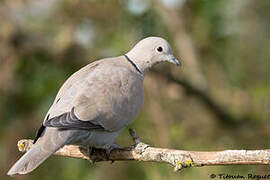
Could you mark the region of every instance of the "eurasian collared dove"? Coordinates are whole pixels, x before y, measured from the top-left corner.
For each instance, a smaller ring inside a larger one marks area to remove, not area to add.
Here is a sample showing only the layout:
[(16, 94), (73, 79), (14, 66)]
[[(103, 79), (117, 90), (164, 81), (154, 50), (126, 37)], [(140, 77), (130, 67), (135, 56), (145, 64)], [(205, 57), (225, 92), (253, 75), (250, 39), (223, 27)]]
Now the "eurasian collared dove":
[(41, 126), (34, 141), (33, 147), (16, 162), (9, 171), (7, 175), (24, 174), (31, 172), (36, 168), (51, 155), (66, 144), (76, 144), (91, 147), (102, 147), (110, 151), (115, 145), (115, 138), (119, 135), (120, 131), (133, 121), (139, 112), (143, 103), (144, 92), (143, 89), (143, 82), (145, 74), (154, 64), (165, 61), (180, 65), (179, 61), (173, 56), (170, 46), (167, 41), (159, 37), (148, 37), (137, 43), (129, 52), (122, 56), (103, 59), (89, 64), (73, 74), (63, 85), (60, 89)]

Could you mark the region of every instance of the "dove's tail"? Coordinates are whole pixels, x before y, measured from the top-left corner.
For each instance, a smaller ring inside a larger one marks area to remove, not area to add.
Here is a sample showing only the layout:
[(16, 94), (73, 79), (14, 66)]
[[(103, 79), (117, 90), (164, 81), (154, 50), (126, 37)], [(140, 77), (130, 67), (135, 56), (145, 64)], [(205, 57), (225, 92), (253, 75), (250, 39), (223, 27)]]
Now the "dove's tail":
[(61, 138), (61, 137), (60, 133), (58, 133), (54, 131), (55, 132), (51, 132), (45, 133), (43, 137), (37, 141), (37, 143), (26, 153), (16, 162), (8, 172), (7, 174), (11, 176), (17, 174), (26, 174), (34, 170), (50, 156), (59, 149), (67, 143), (67, 139), (65, 138)]
[(33, 147), (18, 160), (7, 173), (9, 175), (22, 174), (26, 174), (34, 170), (52, 154), (60, 147), (56, 147), (53, 151), (47, 151), (42, 149), (42, 144), (40, 144), (38, 145)]

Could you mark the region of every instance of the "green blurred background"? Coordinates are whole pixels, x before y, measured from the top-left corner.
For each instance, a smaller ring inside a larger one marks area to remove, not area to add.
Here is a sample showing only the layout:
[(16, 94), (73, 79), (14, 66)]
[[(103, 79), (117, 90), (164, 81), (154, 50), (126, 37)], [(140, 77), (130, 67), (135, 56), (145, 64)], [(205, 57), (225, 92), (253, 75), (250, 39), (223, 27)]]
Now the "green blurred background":
[[(33, 138), (56, 94), (60, 86), (71, 74), (90, 62), (105, 57), (115, 56), (125, 53), (139, 40), (148, 36), (160, 36), (168, 40), (172, 45), (175, 56), (181, 60), (183, 65), (182, 69), (166, 64), (159, 65), (149, 72), (144, 82), (145, 98), (143, 109), (135, 122), (131, 124), (144, 142), (159, 147), (192, 150), (261, 149), (269, 148), (270, 136), (270, 20), (270, 1), (266, 0), (150, 0), (25, 0), (0, 0), (0, 167), (0, 179), (10, 179), (5, 174), (11, 166), (21, 155), (16, 146), (18, 140), (25, 138)], [(31, 174), (16, 178), (21, 180), (82, 179), (178, 179), (210, 179), (208, 175), (222, 173), (246, 175), (250, 173), (263, 175), (270, 172), (270, 166), (238, 166), (190, 168), (178, 173), (173, 172), (173, 168), (167, 164), (136, 162), (104, 162), (91, 165), (87, 161), (53, 156)], [(120, 145), (127, 146), (133, 144), (126, 129), (117, 140)]]

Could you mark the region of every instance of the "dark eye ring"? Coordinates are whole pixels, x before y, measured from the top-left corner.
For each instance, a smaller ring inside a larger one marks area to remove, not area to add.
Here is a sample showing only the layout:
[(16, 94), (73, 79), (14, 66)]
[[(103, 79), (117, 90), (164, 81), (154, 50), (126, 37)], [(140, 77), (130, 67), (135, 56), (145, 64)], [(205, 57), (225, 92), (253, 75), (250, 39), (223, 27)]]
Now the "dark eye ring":
[(160, 45), (157, 49), (158, 52), (162, 52), (163, 50), (163, 49)]

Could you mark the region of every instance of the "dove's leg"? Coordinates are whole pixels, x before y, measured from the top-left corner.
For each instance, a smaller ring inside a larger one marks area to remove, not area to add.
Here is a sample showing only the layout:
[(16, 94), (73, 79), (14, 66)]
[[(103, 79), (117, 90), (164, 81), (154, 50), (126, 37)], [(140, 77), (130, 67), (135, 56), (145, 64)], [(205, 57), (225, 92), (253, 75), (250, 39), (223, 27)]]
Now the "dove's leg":
[(93, 164), (96, 162), (96, 159), (94, 155), (93, 155), (95, 151), (94, 149), (96, 149), (94, 147), (90, 146), (88, 146), (87, 149), (88, 152), (87, 153), (89, 157)]
[(135, 143), (135, 144), (127, 148), (130, 148), (128, 149), (135, 148), (135, 151), (139, 153), (143, 153), (146, 149), (147, 147), (148, 149), (149, 145), (142, 142), (134, 129), (130, 128), (129, 131), (130, 135)]
[[(88, 146), (87, 151), (88, 149), (88, 155), (90, 159), (90, 160), (94, 165), (94, 163), (102, 160), (104, 158), (102, 158), (97, 154), (95, 153), (98, 153), (100, 151), (104, 151), (104, 150), (103, 148), (99, 148), (91, 146)], [(106, 161), (107, 160), (108, 160), (107, 152), (105, 148)]]
[(92, 162), (93, 163), (97, 162), (99, 160), (98, 157), (95, 156), (95, 153), (96, 151), (105, 150), (106, 160), (109, 160), (109, 157), (112, 150), (117, 149), (121, 149), (121, 147), (115, 142), (111, 145), (105, 145), (104, 148), (98, 148), (90, 146), (87, 147), (88, 155)]
[(110, 145), (106, 145), (104, 149), (105, 149), (106, 153), (106, 157), (108, 161), (110, 154), (112, 150), (117, 149), (121, 149), (121, 148), (115, 141), (114, 143)]
[[(109, 157), (112, 150), (117, 149), (121, 149), (121, 148), (115, 141), (113, 144), (107, 147), (105, 147), (106, 157), (108, 161), (109, 159)], [(110, 162), (112, 163), (115, 161), (113, 160)]]

